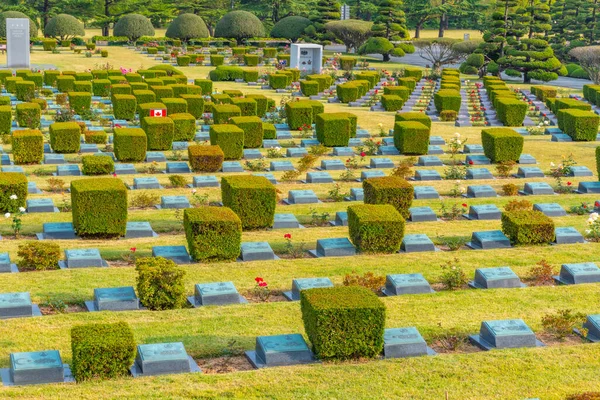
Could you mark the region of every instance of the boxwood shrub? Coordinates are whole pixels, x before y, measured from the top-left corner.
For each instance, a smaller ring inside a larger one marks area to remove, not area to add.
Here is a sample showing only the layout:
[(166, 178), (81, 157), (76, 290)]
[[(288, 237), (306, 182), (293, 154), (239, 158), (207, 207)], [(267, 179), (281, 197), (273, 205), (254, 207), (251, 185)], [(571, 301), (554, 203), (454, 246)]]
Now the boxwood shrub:
[(285, 89), (291, 82), (291, 78), (289, 75), (280, 73), (274, 73), (269, 75), (269, 85), (270, 85), (272, 89)]
[(324, 74), (315, 74), (313, 75), (307, 75), (306, 78), (309, 81), (315, 81), (319, 83), (319, 92), (322, 92), (331, 87), (332, 83), (332, 77), (328, 75)]
[[(128, 84), (118, 84), (120, 83), (114, 84), (111, 87), (111, 91), (112, 95), (120, 94), (124, 94), (131, 95), (132, 93), (132, 89), (130, 85)], [(109, 79), (111, 78), (110, 76)]]
[(227, 207), (204, 206), (199, 208), (184, 210), (184, 227), (190, 255), (195, 261), (202, 262), (227, 261), (235, 261), (240, 254), (241, 248), (242, 222), (236, 213)]
[(195, 79), (194, 81), (194, 85), (199, 86), (201, 89), (203, 95), (208, 95), (212, 94), (213, 90), (213, 83), (211, 80), (207, 79)]
[(59, 269), (58, 263), (61, 256), (60, 246), (57, 243), (49, 241), (28, 241), (19, 245), (17, 254), (19, 258), (17, 264), (19, 271), (35, 271), (54, 270)]
[(596, 105), (600, 105), (600, 85), (588, 84), (587, 84), (583, 86), (583, 90), (584, 98), (588, 100), (591, 103)]
[(12, 124), (12, 107), (9, 105), (0, 105), (0, 134), (5, 135), (10, 133)]
[(316, 122), (316, 136), (320, 143), (329, 147), (347, 147), (350, 138), (351, 124), (348, 116), (338, 113), (322, 113), (317, 115)]
[(20, 127), (26, 127), (32, 129), (36, 129), (40, 127), (41, 113), (41, 108), (39, 104), (35, 103), (21, 103), (16, 105), (16, 118), (17, 122)]
[(523, 150), (524, 140), (522, 136), (512, 129), (504, 128), (491, 128), (487, 129), (483, 129), (481, 135), (482, 145), (484, 149), (485, 156), (489, 158), (492, 162), (497, 163), (508, 161), (518, 161)]
[(80, 151), (81, 137), (81, 127), (75, 122), (56, 122), (51, 124), (49, 128), (50, 136), (50, 144), (53, 151), (57, 153), (76, 153)]
[(591, 105), (588, 103), (583, 101), (570, 98), (559, 98), (555, 99), (554, 108), (557, 114), (559, 110), (566, 109), (578, 109), (587, 111), (591, 111)]
[(216, 172), (221, 169), (224, 158), (224, 154), (220, 147), (216, 145), (190, 145), (188, 148), (188, 158), (191, 169), (195, 172)]
[(518, 210), (514, 211), (507, 211), (502, 214), (502, 232), (510, 239), (513, 244), (523, 245), (538, 244), (543, 244), (553, 242), (555, 237), (555, 225), (553, 220), (541, 212), (536, 210)]
[[(325, 107), (323, 103), (317, 100), (300, 100), (307, 103), (311, 105), (312, 109), (313, 109), (312, 122), (315, 123), (317, 115), (325, 112)], [(355, 136), (356, 129), (357, 125), (357, 118), (355, 114), (349, 113), (338, 113), (348, 116), (351, 120), (351, 137)]]
[(558, 92), (556, 87), (546, 86), (531, 86), (531, 91), (540, 101), (544, 102), (548, 98), (556, 98)]
[(24, 80), (15, 82), (16, 92), (16, 97), (18, 101), (26, 101), (24, 102), (31, 101), (35, 96), (35, 83), (30, 81), (22, 81)]
[(77, 81), (77, 79), (74, 83), (74, 87), (73, 91), (78, 92), (85, 92), (91, 94), (93, 90), (93, 87), (91, 81)]
[(185, 270), (179, 267), (171, 260), (160, 257), (145, 257), (136, 259), (135, 268), (137, 273), (136, 282), (136, 287), (139, 300), (142, 305), (151, 310), (165, 310), (182, 308), (186, 303), (184, 279), (186, 274)]
[(379, 356), (383, 351), (386, 309), (382, 301), (369, 289), (358, 286), (321, 288), (300, 291), (302, 318), (306, 332), (316, 356), (321, 359), (334, 359), (369, 358)]
[(291, 101), (286, 103), (285, 107), (287, 122), (291, 130), (296, 130), (300, 129), (304, 125), (311, 126), (313, 122), (313, 108), (311, 104), (307, 101)]
[(89, 176), (96, 175), (104, 175), (112, 173), (114, 170), (114, 160), (109, 156), (86, 155), (82, 157), (82, 173)]
[(434, 95), (434, 103), (437, 111), (440, 113), (445, 110), (453, 110), (458, 113), (460, 109), (461, 105), (461, 96), (459, 90), (447, 89), (439, 89)]
[(396, 111), (400, 110), (403, 106), (405, 101), (400, 97), (396, 95), (382, 95), (381, 98), (381, 103), (385, 111), (395, 112)]
[(162, 99), (171, 98), (175, 97), (174, 96), (173, 90), (170, 86), (158, 85), (154, 85), (150, 86), (150, 88), (154, 93), (157, 100), (158, 101), (162, 101)]
[(168, 86), (172, 89), (173, 93), (173, 97), (172, 95), (171, 97), (179, 98), (182, 94), (187, 94), (187, 90), (188, 85), (184, 84), (176, 84)]
[[(127, 188), (120, 179), (112, 178), (91, 178), (72, 181), (71, 186), (72, 215), (74, 228), (78, 235), (82, 237), (107, 238), (124, 236), (126, 232), (126, 226), (128, 213)], [(96, 157), (101, 159), (110, 157)]]
[(394, 124), (394, 144), (400, 153), (414, 155), (424, 155), (428, 153), (430, 134), (430, 129), (425, 125), (417, 121), (401, 121)]
[(402, 78), (398, 78), (398, 84), (405, 87), (409, 88), (412, 92), (416, 88), (417, 80), (411, 77), (404, 77)]
[(595, 141), (598, 133), (598, 129), (600, 122), (600, 116), (594, 112), (577, 109), (564, 109), (559, 112), (561, 123), (561, 129), (575, 141)]
[(300, 82), (300, 86), (302, 94), (307, 97), (317, 95), (319, 94), (319, 82), (315, 81), (303, 80), (301, 81)]
[(246, 98), (232, 97), (232, 104), (239, 107), (241, 112), (241, 116), (257, 116), (257, 103), (254, 99), (250, 98)]
[(126, 322), (118, 322), (114, 323), (95, 323), (75, 326), (71, 328), (72, 372), (77, 382), (93, 380), (102, 380), (128, 376), (136, 354), (136, 345), (132, 330)]
[(212, 93), (210, 97), (212, 102), (215, 104), (232, 104), (232, 97), (224, 93)]
[(527, 112), (528, 106), (526, 102), (513, 98), (507, 98), (501, 97), (496, 100), (495, 106), (498, 118), (506, 126), (522, 126)]
[(111, 92), (111, 82), (107, 79), (95, 79), (91, 81), (92, 85), (92, 91), (95, 97), (96, 96), (105, 97), (109, 97)]
[(359, 98), (360, 94), (359, 90), (359, 86), (352, 81), (350, 82), (345, 82), (336, 86), (336, 95), (340, 102), (344, 103), (348, 103), (356, 101)]
[(244, 141), (244, 130), (234, 125), (228, 124), (216, 124), (210, 126), (209, 134), (211, 145), (218, 145), (224, 153), (224, 158), (227, 160), (234, 160), (241, 159), (243, 155)]
[(263, 122), (259, 117), (255, 116), (241, 116), (239, 117), (233, 117), (231, 120), (232, 123), (240, 128), (244, 131), (244, 148), (258, 148), (262, 146), (263, 134)]
[(230, 208), (238, 215), (241, 221), (243, 229), (247, 230), (256, 229), (264, 229), (272, 226), (274, 221), (274, 217), (277, 200), (277, 195), (275, 187), (265, 177), (259, 176), (235, 175), (223, 177), (221, 183), (221, 192), (223, 205)]
[(91, 106), (91, 97), (92, 97), (91, 93), (85, 92), (78, 92), (72, 91), (68, 93), (69, 104), (71, 109), (75, 111), (78, 114), (83, 113), (81, 112), (89, 111)]
[(144, 130), (140, 128), (114, 128), (113, 142), (115, 157), (122, 162), (140, 162), (145, 161), (148, 141)]
[(264, 117), (267, 111), (267, 107), (268, 101), (267, 97), (261, 94), (248, 94), (245, 98), (252, 99), (256, 102), (256, 115), (261, 118)]
[(56, 84), (57, 77), (61, 75), (61, 72), (57, 70), (48, 70), (44, 71), (44, 84), (48, 86), (55, 86)]
[(171, 149), (174, 136), (174, 124), (172, 119), (168, 117), (144, 117), (142, 120), (142, 129), (145, 131), (147, 139), (147, 150), (169, 150)]
[(194, 139), (196, 131), (196, 121), (193, 115), (186, 113), (178, 113), (174, 114), (171, 114), (170, 117), (173, 121), (174, 125), (174, 141), (191, 141)]
[(167, 115), (182, 113), (187, 113), (187, 103), (185, 99), (179, 98), (162, 98), (160, 102), (164, 103), (167, 109)]
[(213, 106), (213, 119), (215, 124), (223, 124), (228, 123), (231, 117), (241, 116), (241, 109), (237, 105), (229, 104), (218, 104)]
[(138, 104), (152, 103), (156, 102), (156, 97), (155, 93), (151, 90), (134, 90), (133, 92), (133, 96), (134, 96), (136, 100), (136, 104), (140, 105)]
[(276, 139), (276, 128), (273, 124), (269, 123), (263, 123), (263, 139)]
[(407, 101), (413, 91), (409, 88), (404, 86), (385, 86), (384, 89), (384, 94), (387, 95), (395, 95), (401, 98), (405, 101)]
[(65, 93), (73, 90), (74, 88), (75, 77), (73, 76), (65, 75), (61, 75), (56, 77), (56, 85), (59, 92)]
[(198, 94), (181, 94), (181, 98), (185, 100), (187, 104), (188, 113), (192, 115), (196, 119), (202, 118), (204, 111), (204, 99), (202, 95)]
[(113, 94), (112, 98), (113, 108), (113, 113), (116, 119), (127, 120), (131, 120), (135, 118), (135, 113), (137, 105), (137, 101), (135, 96), (128, 94)]
[(404, 236), (405, 220), (395, 208), (389, 204), (378, 205), (366, 204), (361, 204), (348, 207), (348, 223), (350, 239), (360, 252), (367, 253), (395, 253), (399, 251)]
[(106, 132), (107, 131), (85, 131), (84, 134), (85, 143), (90, 144), (106, 144), (108, 140), (108, 136)]
[(149, 103), (139, 104), (137, 107), (137, 111), (139, 115), (140, 120), (141, 120), (145, 117), (149, 117), (150, 115), (150, 111), (156, 109), (166, 109), (166, 107), (163, 103), (159, 102), (151, 102), (153, 103)]
[(44, 153), (44, 137), (40, 130), (34, 129), (36, 130), (21, 130), (13, 132), (12, 137), (12, 150), (14, 162), (16, 164), (36, 164), (42, 161)]
[(213, 66), (222, 66), (224, 63), (224, 55), (212, 54), (210, 56), (210, 65)]
[[(0, 172), (0, 211), (4, 212), (11, 211), (13, 207), (25, 207), (28, 194), (28, 182), (26, 177), (23, 173), (9, 172)], [(11, 195), (16, 195), (18, 199), (14, 200), (10, 199)]]
[(364, 204), (390, 204), (395, 207), (398, 212), (406, 219), (410, 216), (409, 209), (412, 204), (414, 193), (414, 189), (412, 185), (404, 179), (396, 176), (381, 177), (371, 178), (363, 180), (364, 200)]
[(423, 70), (416, 68), (410, 67), (406, 67), (404, 70), (404, 77), (411, 77), (415, 79), (416, 81), (420, 81), (422, 79), (423, 75)]

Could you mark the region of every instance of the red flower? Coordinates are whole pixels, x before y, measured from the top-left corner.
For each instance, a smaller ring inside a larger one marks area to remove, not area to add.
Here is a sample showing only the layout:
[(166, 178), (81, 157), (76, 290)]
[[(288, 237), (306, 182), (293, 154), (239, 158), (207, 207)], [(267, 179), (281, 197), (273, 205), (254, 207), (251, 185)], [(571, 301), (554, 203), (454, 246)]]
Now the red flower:
[(267, 283), (263, 281), (257, 284), (259, 285), (257, 286), (262, 287), (266, 287), (267, 285)]
[(462, 207), (467, 208), (468, 206), (465, 202), (464, 204), (463, 202)]
[(567, 186), (571, 186), (572, 184), (572, 182), (568, 181), (567, 184)]
[(469, 162), (469, 165), (473, 165), (474, 164), (473, 160), (469, 160), (468, 164)]
[(255, 280), (257, 283), (264, 282), (263, 278), (260, 277), (256, 277)]
[(595, 207), (600, 207), (600, 201), (596, 201), (595, 203)]
[(378, 140), (377, 145), (380, 145), (381, 143), (381, 141), (379, 141)]
[(375, 94), (378, 94), (378, 89), (376, 89), (375, 92)]
[(137, 248), (136, 250), (136, 247), (133, 247), (131, 248), (130, 249), (131, 252), (136, 252)]
[(285, 239), (291, 239), (292, 236), (290, 235), (292, 234), (286, 233), (284, 236)]
[(360, 155), (361, 157), (365, 157), (366, 153), (365, 152), (361, 152)]
[(112, 177), (117, 177), (117, 174), (115, 173), (111, 174), (114, 176)]

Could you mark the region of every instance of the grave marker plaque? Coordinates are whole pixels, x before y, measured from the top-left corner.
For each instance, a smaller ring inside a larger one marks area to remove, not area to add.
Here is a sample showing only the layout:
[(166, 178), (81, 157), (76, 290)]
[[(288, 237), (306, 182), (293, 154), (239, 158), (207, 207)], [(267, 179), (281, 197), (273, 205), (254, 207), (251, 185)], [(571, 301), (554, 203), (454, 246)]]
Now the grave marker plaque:
[(383, 293), (388, 296), (393, 296), (411, 294), (433, 293), (433, 290), (427, 280), (419, 273), (415, 273), (413, 274), (397, 274), (387, 275), (386, 278), (385, 288), (383, 289)]
[(319, 201), (315, 193), (311, 190), (289, 190), (288, 195), (287, 204), (307, 204), (318, 203)]
[(220, 186), (219, 182), (216, 177), (211, 175), (212, 176), (194, 176), (193, 178), (193, 182), (192, 186), (197, 188), (212, 187), (218, 187)]
[(600, 314), (596, 314), (594, 315), (588, 315), (586, 321), (583, 325), (583, 328), (587, 329), (587, 334), (586, 338), (592, 342), (600, 342)]
[(426, 342), (415, 327), (408, 327), (404, 328), (389, 328), (384, 330), (384, 358), (399, 358), (420, 356), (427, 355), (433, 355), (436, 353), (427, 346)]
[(134, 178), (134, 182), (133, 187), (135, 189), (160, 189), (162, 188), (158, 181), (156, 177), (141, 177), (139, 178)]
[(352, 256), (356, 255), (356, 250), (348, 238), (330, 238), (328, 239), (321, 239), (317, 240), (317, 246), (316, 250), (310, 250), (309, 253), (315, 257), (337, 257)]
[(295, 169), (293, 165), (290, 161), (273, 161), (271, 162), (270, 163), (270, 171), (294, 171)]
[(555, 227), (555, 244), (568, 244), (581, 243), (585, 243), (585, 240), (583, 236), (578, 230), (573, 227)]
[(499, 210), (497, 206), (492, 204), (486, 205), (474, 205), (470, 207), (468, 215), (466, 215), (467, 218), (473, 220), (497, 220), (501, 219), (502, 212)]
[(65, 250), (65, 261), (59, 261), (59, 265), (64, 268), (73, 268), (96, 267), (108, 267), (107, 263), (103, 260), (98, 249), (94, 248), (88, 249), (69, 249)]
[(124, 287), (104, 288), (98, 288), (94, 289), (94, 299), (92, 302), (88, 301), (85, 302), (89, 311), (114, 311), (139, 310), (139, 300), (136, 295), (133, 287), (129, 286)]
[(487, 231), (473, 232), (471, 240), (467, 245), (474, 249), (481, 249), (483, 250), (492, 249), (511, 248), (510, 240), (499, 230), (492, 231)]
[(581, 263), (562, 264), (559, 276), (555, 276), (554, 279), (560, 283), (565, 284), (570, 284), (593, 283), (600, 282), (600, 270), (596, 264), (592, 262), (587, 262)]
[(332, 183), (334, 182), (332, 177), (328, 172), (322, 171), (318, 171), (316, 172), (308, 172), (306, 176), (306, 183)]
[(283, 366), (312, 363), (316, 362), (313, 354), (301, 334), (287, 334), (289, 335), (261, 336), (256, 338), (256, 350), (246, 352), (246, 355), (251, 364), (256, 368)]
[(294, 214), (283, 213), (285, 214), (274, 214), (274, 220), (273, 229), (296, 229), (301, 227), (297, 219)]
[(412, 207), (409, 209), (410, 217), (410, 221), (415, 222), (422, 222), (437, 221), (437, 216), (431, 207), (426, 206), (424, 207)]
[(401, 244), (400, 251), (407, 252), (405, 253), (418, 252), (435, 251), (436, 249), (432, 241), (424, 234), (408, 234), (404, 236)]
[(534, 210), (542, 211), (546, 216), (553, 217), (561, 217), (567, 215), (566, 211), (557, 203), (538, 203), (533, 206)]
[(496, 267), (494, 268), (482, 268), (476, 269), (474, 280), (468, 283), (472, 287), (482, 289), (511, 288), (515, 288), (526, 287), (521, 282), (518, 276), (508, 267)]
[(534, 347), (543, 345), (536, 338), (532, 330), (520, 319), (512, 320), (500, 320), (486, 321), (482, 322), (479, 335), (471, 335), (469, 338), (471, 342), (484, 350), (490, 350), (494, 348), (502, 349), (508, 348)]
[(319, 288), (333, 287), (334, 286), (330, 279), (325, 277), (326, 278), (300, 278), (292, 280), (292, 290), (282, 293), (290, 301), (300, 301), (300, 292), (303, 290)]
[(50, 239), (50, 240), (55, 239), (53, 240), (63, 239), (68, 240), (77, 238), (74, 231), (73, 224), (68, 222), (61, 222), (57, 223), (43, 223), (43, 234), (36, 234), (39, 240)]
[(439, 194), (435, 188), (431, 186), (414, 186), (414, 198), (418, 200), (425, 199), (438, 199), (440, 198)]
[(241, 261), (251, 261), (272, 260), (279, 259), (275, 255), (271, 247), (268, 242), (245, 242), (241, 244)]
[(187, 353), (182, 342), (175, 342), (173, 343), (143, 344), (137, 346), (137, 353), (134, 366), (133, 364), (131, 371), (133, 376), (150, 376), (166, 374), (172, 374), (196, 372), (200, 372), (200, 370), (193, 360)]
[(26, 200), (26, 207), (28, 213), (36, 213), (55, 212), (59, 212), (58, 208), (55, 207), (52, 198), (36, 198), (34, 199), (30, 199)]
[(13, 385), (26, 385), (50, 383), (60, 383), (65, 382), (65, 369), (59, 352), (55, 350), (46, 350), (48, 351), (32, 352), (10, 353), (9, 367), (10, 380)]
[(322, 160), (320, 169), (325, 170), (346, 170), (346, 166), (345, 165), (342, 161), (334, 159), (335, 160)]
[(190, 208), (190, 204), (188, 199), (184, 196), (161, 196), (161, 204), (159, 208), (166, 209), (181, 209)]
[(520, 194), (527, 195), (554, 195), (554, 189), (548, 184), (544, 182), (532, 182), (530, 183), (525, 183), (524, 189)]
[(195, 292), (194, 296), (188, 298), (188, 301), (195, 306), (221, 305), (245, 303), (248, 302), (240, 295), (232, 282), (217, 282), (215, 283), (204, 283), (195, 285)]
[(185, 246), (154, 246), (152, 249), (152, 257), (162, 257), (171, 260), (177, 264), (189, 264), (191, 261), (189, 254)]
[(27, 292), (17, 292), (13, 293), (0, 293), (0, 319), (24, 317), (30, 317), (35, 314), (39, 314), (39, 308), (33, 305), (31, 301), (30, 294)]
[(489, 185), (471, 185), (467, 187), (467, 192), (466, 197), (471, 198), (497, 197), (497, 194), (493, 188)]
[(222, 163), (222, 167), (221, 171), (224, 172), (243, 172), (244, 170), (242, 166), (239, 162), (235, 161), (226, 161)]
[(382, 169), (386, 169), (393, 168), (395, 167), (393, 162), (388, 158), (371, 158), (370, 163), (370, 168), (375, 169), (379, 168)]
[(438, 171), (434, 170), (416, 170), (414, 180), (421, 181), (435, 181), (442, 180), (442, 178)]
[(159, 236), (153, 230), (149, 222), (145, 222), (129, 221), (126, 226), (126, 232), (125, 239), (134, 238), (155, 237)]

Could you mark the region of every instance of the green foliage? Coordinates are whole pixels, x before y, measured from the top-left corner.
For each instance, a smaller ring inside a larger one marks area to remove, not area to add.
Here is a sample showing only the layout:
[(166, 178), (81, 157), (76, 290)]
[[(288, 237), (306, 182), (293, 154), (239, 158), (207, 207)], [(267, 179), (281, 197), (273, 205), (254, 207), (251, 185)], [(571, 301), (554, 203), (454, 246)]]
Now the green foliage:
[(58, 263), (61, 256), (60, 246), (56, 243), (49, 241), (28, 241), (19, 245), (17, 254), (19, 258), (17, 264), (19, 271), (37, 271), (54, 270), (59, 269)]
[(241, 116), (237, 117), (232, 117), (231, 122), (235, 125), (240, 128), (244, 131), (244, 148), (258, 148), (262, 146), (263, 134), (263, 124), (262, 120), (258, 117), (254, 116)]
[(598, 133), (598, 128), (600, 124), (600, 116), (594, 112), (577, 109), (566, 109), (559, 112), (562, 127), (561, 129), (575, 141), (595, 141)]
[(92, 91), (95, 97), (96, 96), (106, 97), (110, 96), (111, 90), (111, 84), (110, 80), (106, 79), (95, 79), (91, 81), (92, 85)]
[(210, 56), (210, 65), (213, 66), (222, 66), (224, 62), (224, 55), (212, 54)]
[(348, 50), (360, 48), (362, 45), (372, 34), (371, 30), (373, 23), (369, 21), (365, 21), (352, 19), (345, 20), (331, 21), (325, 25), (325, 29), (332, 34), (338, 39), (342, 41)]
[(270, 35), (273, 38), (283, 38), (288, 39), (294, 42), (304, 35), (304, 32), (307, 27), (311, 25), (311, 21), (309, 19), (299, 16), (290, 16), (283, 18), (276, 23), (271, 30)]
[(434, 98), (434, 102), (436, 109), (439, 113), (445, 110), (453, 110), (458, 113), (460, 111), (461, 101), (461, 96), (459, 90), (447, 89), (440, 89), (435, 93)]
[(126, 322), (117, 322), (115, 323), (97, 323), (81, 325), (77, 325), (71, 328), (72, 368), (73, 375), (78, 382), (93, 380), (102, 380), (128, 376), (130, 368), (134, 361), (136, 350), (136, 346), (132, 330)]
[(35, 103), (21, 103), (16, 105), (16, 118), (17, 122), (20, 127), (26, 127), (30, 129), (35, 129), (39, 128), (40, 124), (41, 116), (41, 109), (39, 104)]
[(244, 58), (244, 64), (247, 66), (254, 67), (258, 65), (260, 61), (260, 57), (258, 55), (252, 54), (245, 54), (243, 58)]
[(365, 204), (392, 204), (404, 218), (408, 218), (410, 214), (409, 209), (412, 204), (414, 193), (414, 187), (404, 179), (396, 176), (383, 177), (371, 178), (363, 180), (364, 200)]
[(192, 209), (186, 209), (184, 212), (184, 227), (189, 250), (191, 256), (195, 261), (202, 262), (227, 261), (234, 261), (239, 257), (241, 249), (242, 223), (237, 214), (229, 208), (225, 207), (219, 207), (203, 206), (203, 207)]
[(429, 116), (424, 113), (416, 112), (403, 112), (395, 114), (395, 122), (408, 121), (416, 121), (421, 123), (431, 129), (432, 122)]
[(105, 156), (87, 155), (82, 157), (82, 173), (87, 176), (98, 175), (104, 175), (112, 173), (114, 170), (114, 160), (109, 156)]
[(417, 121), (404, 121), (400, 122), (396, 122), (394, 126), (394, 143), (399, 152), (403, 154), (420, 155), (424, 155), (428, 153), (430, 130), (428, 127)]
[(191, 169), (195, 172), (216, 172), (221, 169), (224, 158), (224, 154), (220, 147), (216, 145), (207, 146), (205, 145), (192, 145), (188, 147), (188, 158)]
[(192, 115), (196, 120), (202, 117), (204, 110), (204, 98), (199, 94), (182, 94), (181, 97), (186, 101), (188, 113)]
[(184, 13), (175, 18), (168, 27), (165, 36), (171, 38), (176, 38), (186, 42), (191, 39), (204, 38), (209, 37), (209, 31), (203, 19), (197, 15), (188, 13)]
[(137, 103), (136, 97), (130, 94), (113, 94), (112, 98), (113, 108), (113, 113), (116, 119), (131, 120), (135, 119), (135, 114)]
[[(12, 212), (12, 206), (21, 207), (25, 207), (28, 194), (28, 184), (26, 176), (22, 173), (10, 172), (0, 172), (0, 211), (5, 212)], [(9, 198), (14, 195), (18, 196), (17, 197), (16, 201)]]
[(226, 176), (222, 178), (221, 185), (222, 202), (224, 206), (232, 209), (239, 216), (244, 230), (253, 229), (261, 229), (271, 227), (274, 221), (274, 217), (277, 200), (277, 195), (275, 187), (265, 177), (259, 176), (236, 175), (238, 176)]
[(152, 103), (156, 101), (156, 97), (155, 93), (151, 90), (133, 90), (133, 96), (134, 96), (136, 100), (136, 104), (139, 104)]
[(231, 101), (233, 105), (239, 107), (242, 116), (256, 116), (257, 112), (257, 105), (256, 101), (250, 98), (233, 97)]
[(268, 98), (265, 96), (261, 94), (248, 94), (245, 98), (252, 99), (256, 102), (256, 115), (261, 118), (264, 117), (267, 111), (268, 103)]
[(6, 31), (6, 18), (25, 18), (29, 19), (29, 32), (31, 40), (37, 36), (38, 27), (35, 21), (31, 19), (28, 15), (18, 11), (9, 11), (11, 10), (0, 13), (0, 38), (7, 38)]
[(142, 128), (145, 132), (147, 137), (147, 150), (171, 150), (174, 134), (174, 124), (172, 119), (168, 117), (144, 117), (142, 120)]
[(176, 62), (178, 66), (189, 66), (191, 60), (189, 56), (184, 55), (180, 55), (176, 57)]
[(269, 85), (270, 85), (272, 89), (285, 89), (291, 82), (290, 76), (285, 74), (279, 73), (274, 73), (269, 75)]
[(524, 140), (522, 136), (512, 129), (504, 128), (493, 128), (489, 129), (483, 129), (481, 133), (481, 139), (485, 155), (494, 163), (499, 163), (509, 161), (518, 161), (522, 152)]
[(80, 126), (75, 122), (55, 122), (49, 126), (50, 138), (50, 143), (54, 152), (59, 153), (76, 153), (80, 151), (81, 131)]
[(549, 98), (556, 98), (558, 92), (556, 87), (546, 86), (531, 86), (531, 91), (540, 101), (544, 102)]
[(237, 116), (241, 116), (241, 112), (240, 107), (230, 104), (222, 104), (218, 105), (213, 105), (213, 119), (215, 124), (224, 124), (228, 122), (230, 118)]
[(405, 55), (403, 50), (400, 48), (395, 48), (393, 44), (385, 37), (370, 37), (358, 50), (358, 54), (364, 55), (373, 54), (381, 54), (383, 57), (383, 61), (389, 61), (391, 55), (401, 57)]
[(23, 78), (18, 76), (12, 77), (13, 76), (5, 78), (4, 82), (5, 88), (7, 92), (12, 94), (16, 93), (16, 83), (23, 80)]
[(173, 89), (169, 86), (161, 85), (159, 86), (150, 86), (150, 91), (151, 89), (154, 93), (157, 100), (162, 102), (163, 99), (170, 98), (174, 98), (174, 96)]
[(380, 205), (362, 204), (364, 205), (355, 205), (348, 207), (348, 219), (349, 235), (352, 242), (360, 252), (367, 253), (395, 253), (399, 251), (404, 235), (405, 220), (393, 206), (388, 204)]
[(184, 141), (186, 142), (191, 141), (194, 139), (196, 131), (196, 120), (192, 114), (186, 113), (176, 113), (170, 115), (174, 125), (174, 141)]
[(302, 317), (305, 329), (311, 343), (316, 356), (321, 359), (343, 359), (369, 357), (377, 357), (382, 353), (386, 311), (384, 303), (372, 292), (367, 288), (357, 286), (322, 288), (300, 291)]
[(515, 98), (507, 98), (501, 97), (496, 99), (495, 103), (498, 119), (503, 122), (505, 126), (522, 126), (528, 107), (527, 103), (524, 102)]
[(59, 14), (50, 19), (44, 28), (44, 32), (45, 36), (65, 40), (77, 36), (85, 36), (85, 32), (83, 24), (74, 17), (67, 14)]
[(328, 147), (347, 147), (350, 138), (351, 122), (347, 115), (340, 113), (323, 113), (316, 116), (316, 136), (320, 143)]
[(359, 86), (353, 81), (349, 82), (345, 82), (336, 86), (336, 90), (337, 98), (343, 103), (348, 103), (356, 101), (360, 97), (359, 90)]
[(243, 72), (243, 78), (245, 82), (257, 82), (259, 78), (259, 71), (254, 69), (244, 69)]
[(276, 129), (274, 125), (270, 123), (263, 123), (263, 139), (276, 139)]
[(310, 102), (306, 101), (291, 101), (286, 103), (285, 107), (287, 122), (291, 130), (296, 130), (300, 129), (303, 125), (311, 126), (313, 122), (313, 108)]
[(141, 162), (145, 160), (148, 141), (146, 134), (142, 128), (115, 128), (113, 142), (115, 157), (122, 162)]
[(70, 108), (78, 114), (84, 113), (85, 111), (89, 111), (91, 104), (91, 93), (85, 92), (78, 92), (72, 91), (68, 93), (68, 96)]
[(185, 270), (179, 267), (171, 260), (160, 257), (146, 257), (137, 259), (136, 258), (135, 267), (137, 273), (136, 282), (137, 293), (141, 304), (151, 310), (166, 310), (182, 308), (186, 303), (184, 279), (186, 274)]
[(240, 128), (234, 125), (222, 124), (211, 125), (209, 133), (211, 145), (218, 145), (222, 150), (224, 154), (224, 158), (227, 160), (241, 159), (243, 155), (244, 141), (244, 131)]
[(128, 216), (127, 188), (121, 179), (112, 178), (93, 178), (76, 180), (71, 182), (71, 194), (73, 223), (75, 230), (79, 236), (86, 237), (104, 238), (124, 236), (126, 232), (127, 214)]
[(302, 80), (301, 82), (300, 80), (300, 85), (301, 91), (303, 95), (308, 97), (311, 96), (318, 95), (319, 91), (319, 83), (316, 81)]
[(555, 228), (554, 221), (549, 217), (539, 211), (533, 210), (523, 210), (519, 211), (505, 211), (502, 215), (502, 232), (510, 239), (513, 244), (521, 245), (544, 244), (554, 241), (555, 233)]
[(44, 151), (44, 138), (40, 130), (34, 129), (36, 130), (21, 130), (13, 132), (12, 137), (12, 150), (14, 162), (16, 164), (36, 164), (42, 162)]
[(119, 18), (112, 31), (114, 36), (122, 36), (127, 37), (130, 41), (134, 42), (143, 36), (154, 36), (155, 32), (151, 20), (144, 16), (139, 14), (127, 14)]
[(0, 135), (6, 135), (11, 132), (12, 120), (12, 108), (9, 100), (9, 105), (0, 105)]
[(319, 92), (323, 92), (331, 86), (333, 82), (332, 77), (329, 75), (322, 74), (318, 75), (314, 74), (315, 75), (307, 75), (306, 78), (309, 81), (317, 81), (319, 84)]
[[(119, 83), (115, 84), (113, 83), (111, 87), (111, 93), (113, 96), (119, 94), (123, 94), (130, 95), (132, 94), (132, 90), (131, 85), (127, 84), (121, 84)], [(109, 77), (109, 81), (110, 79), (115, 77)]]
[(228, 13), (223, 16), (216, 25), (214, 35), (215, 37), (230, 38), (234, 38), (239, 41), (254, 37), (265, 37), (265, 30), (261, 21), (252, 13), (246, 11), (236, 10)]
[(161, 102), (166, 106), (167, 111), (167, 115), (171, 115), (181, 113), (187, 113), (187, 103), (184, 99), (180, 98), (176, 98), (172, 97), (173, 98), (161, 98)]

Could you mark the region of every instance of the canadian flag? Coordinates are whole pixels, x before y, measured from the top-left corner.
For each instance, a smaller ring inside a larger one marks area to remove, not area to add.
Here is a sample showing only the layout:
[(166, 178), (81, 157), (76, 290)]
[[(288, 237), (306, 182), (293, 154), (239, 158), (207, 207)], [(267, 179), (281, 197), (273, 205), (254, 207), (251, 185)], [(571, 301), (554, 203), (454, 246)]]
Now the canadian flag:
[(151, 110), (150, 111), (150, 117), (166, 117), (167, 115), (167, 110), (165, 109), (153, 109)]

